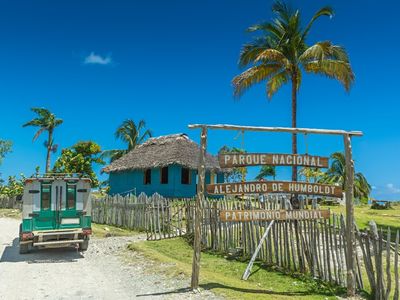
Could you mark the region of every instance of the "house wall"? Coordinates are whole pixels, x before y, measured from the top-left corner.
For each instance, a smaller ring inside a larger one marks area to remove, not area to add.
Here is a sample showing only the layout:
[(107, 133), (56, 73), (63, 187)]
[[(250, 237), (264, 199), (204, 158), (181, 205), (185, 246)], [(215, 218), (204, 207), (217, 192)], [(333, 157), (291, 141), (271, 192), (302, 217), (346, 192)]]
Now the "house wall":
[[(151, 184), (145, 185), (144, 182), (144, 170), (136, 170), (121, 172), (111, 172), (109, 175), (110, 193), (111, 195), (118, 194), (125, 194), (130, 193), (138, 195), (143, 192), (148, 195), (151, 195), (157, 192), (159, 194), (165, 197), (192, 197), (196, 195), (197, 175), (197, 170), (190, 170), (191, 179), (190, 184), (181, 184), (181, 165), (170, 165), (168, 168), (168, 184), (161, 184), (160, 172), (161, 168), (153, 168), (151, 172)], [(223, 174), (219, 173), (217, 176), (217, 182), (223, 182)], [(206, 172), (206, 184), (210, 182), (210, 172)]]

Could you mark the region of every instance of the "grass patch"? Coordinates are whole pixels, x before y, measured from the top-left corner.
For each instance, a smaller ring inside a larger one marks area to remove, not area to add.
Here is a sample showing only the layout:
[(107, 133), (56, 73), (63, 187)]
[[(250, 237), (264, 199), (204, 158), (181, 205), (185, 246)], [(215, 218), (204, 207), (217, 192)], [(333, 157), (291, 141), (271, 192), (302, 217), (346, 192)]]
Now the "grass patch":
[[(201, 287), (231, 299), (336, 299), (336, 294), (341, 294), (345, 291), (340, 288), (330, 286), (319, 281), (303, 275), (291, 275), (254, 263), (253, 272), (247, 282), (240, 279), (248, 263), (233, 260), (229, 260), (222, 256), (217, 254), (207, 253), (202, 253), (200, 280)], [(176, 276), (181, 273), (190, 276), (191, 272), (193, 251), (183, 238), (176, 238), (158, 241), (149, 241), (130, 244), (128, 248), (139, 252), (152, 260), (159, 262), (168, 264), (168, 268), (160, 264), (156, 264), (155, 268), (163, 268), (162, 272), (172, 276)]]
[[(371, 205), (358, 205), (354, 207), (354, 215), (356, 223), (359, 229), (362, 230), (369, 228), (368, 222), (372, 220), (377, 224), (378, 228), (381, 228), (386, 239), (387, 230), (390, 226), (391, 234), (391, 241), (394, 242), (395, 241), (396, 231), (400, 229), (400, 203), (396, 202), (391, 204), (391, 208), (387, 209), (371, 209)], [(345, 206), (321, 206), (321, 208), (330, 209), (332, 213), (340, 214), (341, 212), (344, 216), (346, 210)]]
[[(355, 220), (359, 228), (363, 229), (368, 227), (368, 222), (373, 219), (379, 227), (390, 227), (394, 229), (400, 229), (400, 203), (393, 203), (391, 209), (371, 209), (371, 205), (358, 205), (354, 207), (354, 212)], [(345, 206), (323, 206), (323, 208), (330, 208), (332, 213), (340, 214), (341, 213), (345, 215), (346, 210)]]
[(6, 209), (0, 208), (0, 217), (6, 217), (18, 219), (21, 219), (22, 215), (20, 210), (18, 209)]

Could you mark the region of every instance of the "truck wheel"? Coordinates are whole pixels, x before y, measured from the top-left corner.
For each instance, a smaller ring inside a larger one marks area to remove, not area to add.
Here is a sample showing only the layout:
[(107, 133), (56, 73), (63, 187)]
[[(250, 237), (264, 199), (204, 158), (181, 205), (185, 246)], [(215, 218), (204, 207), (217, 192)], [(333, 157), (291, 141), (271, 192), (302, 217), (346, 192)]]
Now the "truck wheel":
[(19, 253), (21, 254), (25, 254), (29, 253), (29, 244), (20, 244), (19, 247)]
[(89, 243), (89, 239), (85, 239), (82, 243), (79, 244), (79, 251), (86, 251), (88, 249)]

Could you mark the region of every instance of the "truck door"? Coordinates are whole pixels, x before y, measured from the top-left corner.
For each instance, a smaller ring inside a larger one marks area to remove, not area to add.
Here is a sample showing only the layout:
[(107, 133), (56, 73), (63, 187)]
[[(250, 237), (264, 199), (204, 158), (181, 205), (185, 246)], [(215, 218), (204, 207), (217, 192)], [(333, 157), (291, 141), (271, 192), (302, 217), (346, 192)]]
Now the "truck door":
[(73, 181), (69, 182), (70, 181), (62, 181), (62, 183), (58, 186), (60, 198), (59, 214), (58, 223), (60, 229), (77, 228), (81, 227), (80, 221), (80, 217), (77, 212), (77, 183)]
[(34, 202), (39, 202), (34, 206), (34, 210), (32, 214), (33, 226), (33, 230), (48, 230), (55, 229), (57, 225), (56, 224), (56, 216), (54, 196), (52, 192), (52, 182), (40, 182), (42, 183), (37, 182), (40, 193), (37, 194), (37, 200)]

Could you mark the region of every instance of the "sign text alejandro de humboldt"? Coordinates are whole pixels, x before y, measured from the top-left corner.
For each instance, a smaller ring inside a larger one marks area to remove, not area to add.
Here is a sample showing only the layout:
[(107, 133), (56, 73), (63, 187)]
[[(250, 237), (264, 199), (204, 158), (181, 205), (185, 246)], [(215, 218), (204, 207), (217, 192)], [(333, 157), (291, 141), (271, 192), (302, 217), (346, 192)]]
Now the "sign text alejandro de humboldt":
[(323, 184), (318, 184), (302, 182), (278, 181), (255, 181), (253, 182), (230, 183), (212, 184), (208, 184), (206, 188), (208, 194), (222, 195), (249, 194), (283, 193), (316, 195), (323, 195), (333, 197), (342, 198), (342, 188), (339, 186)]

